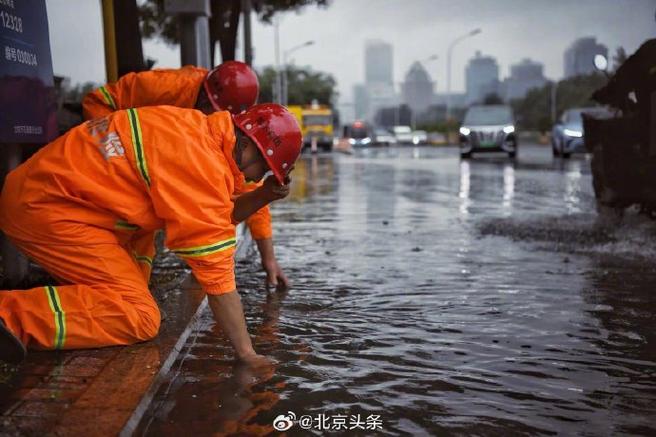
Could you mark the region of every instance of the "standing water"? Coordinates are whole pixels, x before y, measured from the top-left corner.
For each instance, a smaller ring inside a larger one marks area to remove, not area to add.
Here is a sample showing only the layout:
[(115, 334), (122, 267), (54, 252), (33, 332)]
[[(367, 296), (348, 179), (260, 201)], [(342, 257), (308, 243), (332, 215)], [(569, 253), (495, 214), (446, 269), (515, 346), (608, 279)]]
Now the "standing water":
[(265, 292), (258, 262), (237, 265), (239, 287), (257, 350), (277, 360), (274, 370), (256, 373), (233, 363), (231, 349), (208, 312), (192, 335), (140, 424), (139, 434), (271, 434), (275, 418), (295, 417), (287, 434), (324, 433), (402, 435), (486, 434), (656, 434), (656, 271), (646, 247), (654, 247), (654, 232), (649, 223), (623, 230), (594, 228), (594, 201), (586, 158), (552, 162), (545, 148), (524, 147), (517, 163), (498, 156), (460, 162), (454, 149), (410, 148), (360, 150), (354, 155), (303, 156), (296, 166), (291, 197), (272, 207), (277, 256), (294, 285), (289, 292)]

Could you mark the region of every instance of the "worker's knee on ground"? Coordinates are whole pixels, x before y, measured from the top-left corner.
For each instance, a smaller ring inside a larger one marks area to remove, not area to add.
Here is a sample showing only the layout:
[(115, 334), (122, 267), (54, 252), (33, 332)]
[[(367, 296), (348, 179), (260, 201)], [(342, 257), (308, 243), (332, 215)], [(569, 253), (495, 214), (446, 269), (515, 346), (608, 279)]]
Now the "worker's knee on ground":
[(137, 331), (137, 336), (140, 341), (146, 341), (155, 338), (158, 334), (161, 323), (161, 317), (159, 309), (156, 307), (139, 311), (139, 325)]

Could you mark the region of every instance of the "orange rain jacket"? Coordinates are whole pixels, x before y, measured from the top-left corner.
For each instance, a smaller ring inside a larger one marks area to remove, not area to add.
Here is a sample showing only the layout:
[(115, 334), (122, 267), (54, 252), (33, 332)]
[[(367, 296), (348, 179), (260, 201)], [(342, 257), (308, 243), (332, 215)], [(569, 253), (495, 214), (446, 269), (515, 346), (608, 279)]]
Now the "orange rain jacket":
[[(103, 229), (120, 235), (126, 232), (150, 232), (166, 227), (166, 246), (187, 261), (204, 290), (209, 294), (219, 294), (235, 290), (233, 251), (235, 244), (235, 225), (232, 221), (233, 198), (244, 190), (244, 179), (232, 157), (235, 137), (231, 116), (228, 112), (218, 112), (207, 116), (198, 111), (171, 107), (145, 107), (119, 111), (103, 118), (91, 120), (77, 127), (44, 148), (10, 174), (3, 195), (3, 207), (0, 213), (0, 226), (12, 239), (30, 243), (79, 244), (81, 234), (88, 229)], [(89, 244), (102, 244), (107, 241), (96, 232), (89, 232), (84, 241)]]
[[(207, 69), (191, 66), (185, 66), (179, 69), (158, 69), (136, 73), (129, 73), (121, 77), (117, 82), (103, 86), (85, 96), (83, 100), (83, 110), (85, 119), (101, 118), (117, 110), (149, 106), (168, 105), (184, 108), (194, 108), (200, 88), (208, 72)], [(257, 240), (271, 238), (272, 234), (271, 220), (269, 207), (265, 206), (248, 218), (246, 222), (251, 232), (252, 237)], [(244, 191), (249, 191), (257, 187), (257, 184), (249, 184)]]
[(168, 247), (187, 261), (205, 292), (209, 294), (221, 294), (235, 290), (234, 267), (235, 225), (232, 221), (233, 199), (243, 189), (244, 181), (232, 157), (235, 139), (232, 117), (225, 111), (206, 116), (198, 111), (167, 106), (123, 110), (78, 126), (45, 147), (7, 176), (0, 198), (0, 228), (20, 249), (58, 279), (61, 285), (0, 291), (0, 317), (9, 329), (29, 348), (70, 349), (122, 345), (150, 339), (157, 335), (160, 324), (159, 309), (148, 289), (149, 259), (144, 250), (154, 251), (152, 236), (154, 230), (165, 227)]
[(121, 77), (117, 82), (105, 85), (86, 95), (82, 102), (85, 120), (105, 116), (117, 110), (135, 107), (168, 105), (186, 108), (194, 108), (203, 81), (209, 70), (192, 66), (186, 66), (179, 69), (158, 69), (136, 73), (132, 72)]

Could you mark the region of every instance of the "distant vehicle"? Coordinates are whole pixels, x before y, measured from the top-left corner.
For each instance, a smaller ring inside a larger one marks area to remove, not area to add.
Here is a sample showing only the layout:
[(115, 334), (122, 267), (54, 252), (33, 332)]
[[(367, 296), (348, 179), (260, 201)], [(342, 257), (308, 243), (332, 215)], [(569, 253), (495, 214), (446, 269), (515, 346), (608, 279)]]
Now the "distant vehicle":
[(507, 105), (475, 105), (468, 109), (459, 131), (460, 141), (460, 153), (462, 158), (470, 158), (473, 152), (490, 152), (499, 151), (506, 152), (510, 158), (515, 158), (517, 153), (518, 145), (515, 129), (514, 119), (511, 108)]
[(288, 108), (296, 117), (302, 130), (304, 147), (308, 147), (314, 142), (325, 151), (331, 151), (334, 141), (333, 118), (332, 109), (328, 106), (324, 105), (320, 105), (314, 102), (310, 105), (289, 105)]
[(588, 107), (586, 108), (573, 108), (565, 111), (552, 129), (552, 136), (551, 140), (553, 156), (558, 157), (569, 158), (572, 153), (585, 152), (584, 137), (582, 114), (584, 113), (592, 115), (597, 118), (611, 117), (611, 113), (605, 107)]
[(344, 126), (344, 130), (343, 137), (348, 140), (348, 143), (353, 147), (363, 147), (373, 145), (373, 130), (367, 123), (358, 120), (351, 124)]
[(413, 134), (412, 143), (415, 145), (423, 144), (427, 144), (428, 140), (428, 136), (426, 131), (422, 130), (416, 130), (411, 134)]
[(395, 145), (397, 142), (396, 137), (392, 133), (387, 130), (383, 128), (374, 128), (373, 133), (373, 144), (386, 146)]
[(409, 144), (413, 142), (413, 132), (410, 126), (405, 126), (399, 125), (392, 128), (393, 135), (395, 136), (397, 143), (404, 144)]

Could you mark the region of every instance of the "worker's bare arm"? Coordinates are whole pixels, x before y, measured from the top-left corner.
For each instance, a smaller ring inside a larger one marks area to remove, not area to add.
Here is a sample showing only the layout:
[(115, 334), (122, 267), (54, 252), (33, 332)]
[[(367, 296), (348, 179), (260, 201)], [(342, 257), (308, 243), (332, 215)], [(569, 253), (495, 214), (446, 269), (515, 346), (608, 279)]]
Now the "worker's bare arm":
[(280, 290), (287, 290), (289, 287), (289, 281), (282, 269), (279, 265), (275, 256), (274, 251), (273, 241), (270, 237), (265, 239), (255, 239), (261, 258), (262, 265), (267, 275), (266, 282), (267, 288), (274, 288)]
[(239, 360), (254, 366), (268, 365), (270, 362), (266, 357), (258, 355), (254, 350), (247, 329), (240, 297), (236, 290), (231, 292), (217, 295), (208, 295), (208, 300), (216, 320), (229, 339)]

